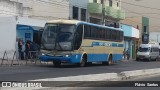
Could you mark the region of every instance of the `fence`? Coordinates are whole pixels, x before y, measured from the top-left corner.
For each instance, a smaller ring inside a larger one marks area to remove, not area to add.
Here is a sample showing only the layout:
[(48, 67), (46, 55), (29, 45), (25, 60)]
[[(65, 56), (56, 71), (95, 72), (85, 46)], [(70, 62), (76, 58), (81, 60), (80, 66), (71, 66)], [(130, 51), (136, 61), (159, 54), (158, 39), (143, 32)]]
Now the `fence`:
[[(0, 65), (0, 66), (7, 65), (7, 66), (20, 65), (27, 65), (29, 61), (31, 64), (37, 64), (37, 62), (38, 60), (41, 65), (41, 63), (38, 59), (39, 55), (38, 57), (39, 53), (39, 51), (30, 51), (28, 52), (28, 56), (23, 59), (25, 60), (21, 60), (20, 58), (16, 58), (20, 56), (16, 56), (19, 55), (19, 52), (15, 51), (3, 51), (5, 52), (0, 52), (0, 53), (2, 56), (0, 58), (0, 62), (1, 60)], [(24, 56), (26, 56), (25, 53)]]

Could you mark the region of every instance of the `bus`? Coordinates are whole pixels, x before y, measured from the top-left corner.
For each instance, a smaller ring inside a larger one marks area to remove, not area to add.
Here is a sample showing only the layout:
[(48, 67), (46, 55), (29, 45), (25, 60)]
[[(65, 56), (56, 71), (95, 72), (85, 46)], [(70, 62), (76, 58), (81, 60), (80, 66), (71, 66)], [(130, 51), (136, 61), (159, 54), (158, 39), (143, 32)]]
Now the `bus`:
[(123, 37), (123, 32), (120, 28), (116, 28), (100, 25), (90, 23), (81, 21), (73, 20), (53, 20), (47, 22), (44, 28), (41, 41), (41, 54), (39, 58), (40, 60), (45, 62), (52, 61), (56, 67), (61, 65), (61, 63), (73, 63), (78, 64), (82, 67), (86, 66), (89, 62), (90, 65), (93, 62), (101, 62), (105, 64), (111, 65), (114, 61), (117, 61), (122, 60), (124, 47), (123, 47), (124, 42), (123, 41), (124, 35)]

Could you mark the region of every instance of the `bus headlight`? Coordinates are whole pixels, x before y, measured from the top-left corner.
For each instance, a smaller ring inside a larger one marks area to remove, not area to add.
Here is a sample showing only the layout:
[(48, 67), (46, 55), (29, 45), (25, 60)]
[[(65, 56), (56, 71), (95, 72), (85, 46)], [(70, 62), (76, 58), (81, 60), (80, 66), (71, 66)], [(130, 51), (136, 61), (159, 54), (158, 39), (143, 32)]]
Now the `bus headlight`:
[(46, 54), (42, 53), (41, 56), (42, 54), (42, 56)]
[(64, 55), (67, 57), (69, 57), (69, 55)]

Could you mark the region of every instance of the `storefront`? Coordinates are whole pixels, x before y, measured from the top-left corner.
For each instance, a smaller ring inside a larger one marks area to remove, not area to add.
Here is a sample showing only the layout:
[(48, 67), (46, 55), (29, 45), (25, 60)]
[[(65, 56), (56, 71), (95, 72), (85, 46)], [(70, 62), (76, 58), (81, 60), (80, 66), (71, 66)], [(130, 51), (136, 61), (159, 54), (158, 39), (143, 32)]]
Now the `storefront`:
[(42, 31), (46, 22), (47, 21), (33, 19), (29, 18), (28, 18), (20, 17), (22, 18), (18, 18), (16, 26), (16, 37), (17, 41), (19, 39), (23, 40), (24, 44), (27, 40), (34, 42), (38, 44), (40, 44), (41, 36), (42, 35)]
[(40, 40), (42, 33), (42, 31), (43, 27), (34, 26), (24, 25), (17, 24), (17, 29), (16, 27), (17, 33), (17, 39), (21, 39), (24, 43), (28, 40), (34, 42), (38, 44), (40, 44)]
[(138, 45), (139, 35), (139, 30), (131, 26), (123, 24), (121, 24), (121, 27), (124, 32), (124, 49), (126, 53), (129, 53), (130, 59), (134, 59), (136, 54), (136, 49)]

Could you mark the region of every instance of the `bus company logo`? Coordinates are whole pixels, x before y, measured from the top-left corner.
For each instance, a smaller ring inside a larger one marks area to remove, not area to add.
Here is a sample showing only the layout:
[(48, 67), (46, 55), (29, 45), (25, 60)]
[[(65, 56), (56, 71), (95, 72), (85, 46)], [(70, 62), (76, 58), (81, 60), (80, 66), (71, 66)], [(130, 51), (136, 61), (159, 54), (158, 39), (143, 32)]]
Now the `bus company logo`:
[(111, 44), (109, 43), (104, 43), (104, 46), (111, 46)]
[(12, 87), (11, 82), (2, 82), (2, 87)]
[(99, 43), (99, 46), (104, 46), (104, 43)]

